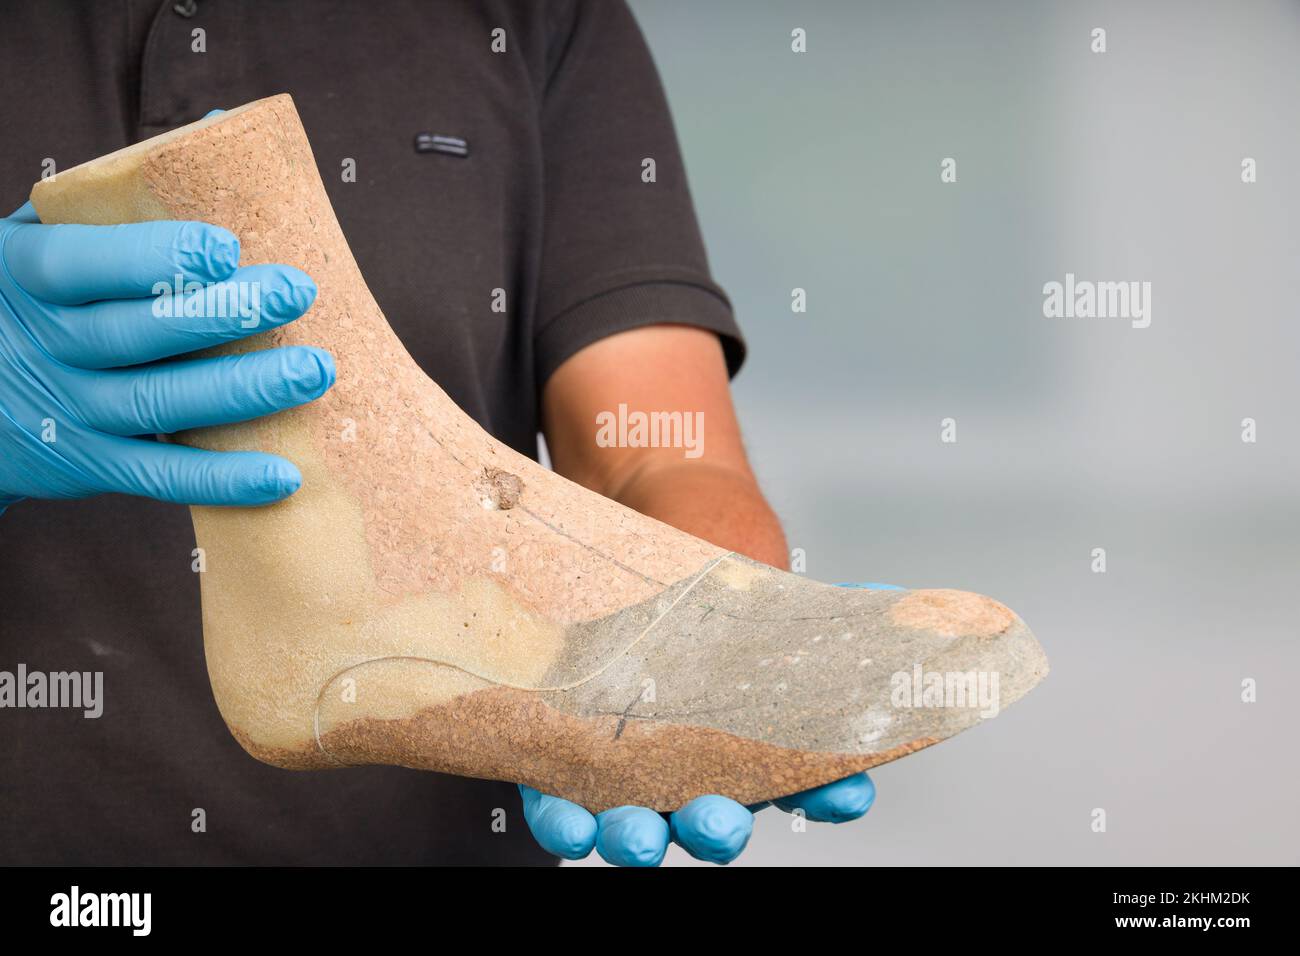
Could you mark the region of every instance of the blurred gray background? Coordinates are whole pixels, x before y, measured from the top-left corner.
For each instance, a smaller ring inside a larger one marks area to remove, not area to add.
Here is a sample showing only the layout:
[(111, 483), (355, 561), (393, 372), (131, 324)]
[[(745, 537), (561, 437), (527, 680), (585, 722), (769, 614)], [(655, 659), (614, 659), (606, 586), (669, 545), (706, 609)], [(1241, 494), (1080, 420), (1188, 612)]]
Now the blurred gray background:
[[(632, 0), (670, 96), (716, 278), (730, 292), (752, 352), (734, 387), (756, 469), (811, 577), (976, 589), (1012, 605), (1038, 633), (1054, 667), (1048, 681), (997, 719), (937, 747), (876, 770), (877, 806), (857, 824), (792, 831), (786, 814), (765, 810), (740, 864), (1294, 864), (1300, 861), (1300, 776), (1291, 697), (1296, 684), (1300, 555), (1299, 344), (1300, 6), (1281, 2), (777, 2), (773, 0)], [(1045, 319), (1042, 286), (1069, 271), (1083, 279), (1152, 282), (1152, 325), (1135, 330), (1126, 319)], [(958, 442), (940, 443), (940, 419), (956, 418)], [(957, 183), (939, 183), (942, 158), (957, 159)], [(1090, 52), (1092, 28), (1106, 28), (1108, 53)], [(792, 288), (807, 289), (808, 313), (791, 313)], [(808, 53), (790, 52), (790, 31), (807, 30)], [(1257, 159), (1258, 183), (1241, 183), (1241, 162)], [(1258, 681), (1258, 703), (1241, 702), (1242, 679)], [(1092, 573), (1092, 548), (1106, 548), (1108, 572)], [(1244, 417), (1257, 419), (1258, 442), (1242, 443)], [(1093, 808), (1107, 811), (1107, 833), (1091, 831)], [(674, 847), (668, 864), (693, 863)]]

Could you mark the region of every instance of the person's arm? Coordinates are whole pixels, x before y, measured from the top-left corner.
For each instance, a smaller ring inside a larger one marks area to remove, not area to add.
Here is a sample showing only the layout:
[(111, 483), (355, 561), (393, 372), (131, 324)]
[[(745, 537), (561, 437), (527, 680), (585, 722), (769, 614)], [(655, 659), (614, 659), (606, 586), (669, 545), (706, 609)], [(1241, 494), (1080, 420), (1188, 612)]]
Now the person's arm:
[[(730, 394), (726, 364), (717, 335), (704, 329), (658, 324), (619, 333), (593, 343), (566, 360), (549, 379), (542, 393), (543, 429), (555, 471), (629, 507), (727, 549), (784, 569), (789, 565), (786, 542), (778, 520), (762, 494), (747, 460)], [(629, 415), (678, 412), (684, 427), (660, 438), (660, 447), (623, 447), (605, 444), (617, 428), (605, 428), (602, 441), (601, 421), (618, 420), (620, 404)]]

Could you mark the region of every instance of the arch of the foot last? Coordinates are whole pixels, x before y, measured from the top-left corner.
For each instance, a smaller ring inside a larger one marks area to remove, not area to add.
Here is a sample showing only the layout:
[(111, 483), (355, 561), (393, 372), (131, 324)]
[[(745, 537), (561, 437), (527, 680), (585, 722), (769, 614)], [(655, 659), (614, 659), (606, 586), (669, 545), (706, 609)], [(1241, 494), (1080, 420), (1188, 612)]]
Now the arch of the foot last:
[(316, 744), (323, 755), (332, 756), (325, 741), (330, 730), (364, 715), (364, 719), (405, 719), (415, 712), (462, 694), (494, 687), (530, 692), (566, 692), (594, 679), (659, 627), (701, 582), (724, 560), (738, 556), (731, 555), (711, 561), (698, 573), (668, 588), (655, 597), (601, 619), (569, 626), (558, 657), (550, 663), (539, 680), (524, 683), (493, 672), (481, 662), (415, 655), (379, 656), (354, 663), (332, 675), (319, 691), (313, 721)]

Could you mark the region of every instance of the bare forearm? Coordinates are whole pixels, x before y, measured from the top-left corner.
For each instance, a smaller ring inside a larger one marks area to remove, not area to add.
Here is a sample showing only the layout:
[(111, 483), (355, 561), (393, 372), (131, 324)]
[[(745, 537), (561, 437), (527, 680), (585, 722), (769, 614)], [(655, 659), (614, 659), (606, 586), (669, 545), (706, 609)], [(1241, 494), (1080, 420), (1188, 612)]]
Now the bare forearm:
[(694, 462), (640, 470), (615, 492), (615, 498), (624, 505), (726, 549), (783, 569), (788, 568), (788, 549), (779, 521), (752, 478), (732, 469)]

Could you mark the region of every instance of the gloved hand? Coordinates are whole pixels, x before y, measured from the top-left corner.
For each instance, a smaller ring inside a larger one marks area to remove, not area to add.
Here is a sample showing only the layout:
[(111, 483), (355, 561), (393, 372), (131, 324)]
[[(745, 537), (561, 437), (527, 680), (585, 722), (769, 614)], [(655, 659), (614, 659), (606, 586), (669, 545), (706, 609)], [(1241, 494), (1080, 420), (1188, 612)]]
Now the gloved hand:
[[(671, 840), (697, 859), (720, 864), (730, 863), (744, 850), (753, 831), (753, 814), (768, 804), (748, 807), (721, 795), (702, 795), (666, 817), (645, 807), (624, 806), (593, 815), (577, 804), (520, 785), (525, 819), (540, 847), (557, 856), (570, 860), (585, 858), (594, 848), (606, 862), (619, 866), (653, 867), (661, 864)], [(866, 773), (861, 773), (772, 802), (787, 813), (802, 810), (809, 821), (841, 823), (862, 817), (874, 803), (875, 787)], [(895, 585), (866, 583), (837, 586), (881, 590), (902, 590)]]
[[(279, 500), (298, 489), (302, 476), (288, 460), (258, 452), (218, 453), (139, 437), (254, 418), (311, 401), (333, 385), (334, 367), (330, 354), (312, 347), (285, 347), (239, 355), (165, 362), (157, 361), (273, 328), (302, 316), (315, 301), (316, 285), (303, 271), (279, 264), (238, 268), (239, 242), (230, 231), (204, 223), (163, 221), (113, 226), (42, 225), (29, 203), (0, 222), (0, 511), (22, 498), (77, 498), (104, 492), (118, 492), (189, 504), (254, 506)], [(155, 295), (156, 283), (174, 288), (177, 276), (193, 287), (182, 296)], [(218, 303), (248, 305), (246, 311), (218, 307)]]

